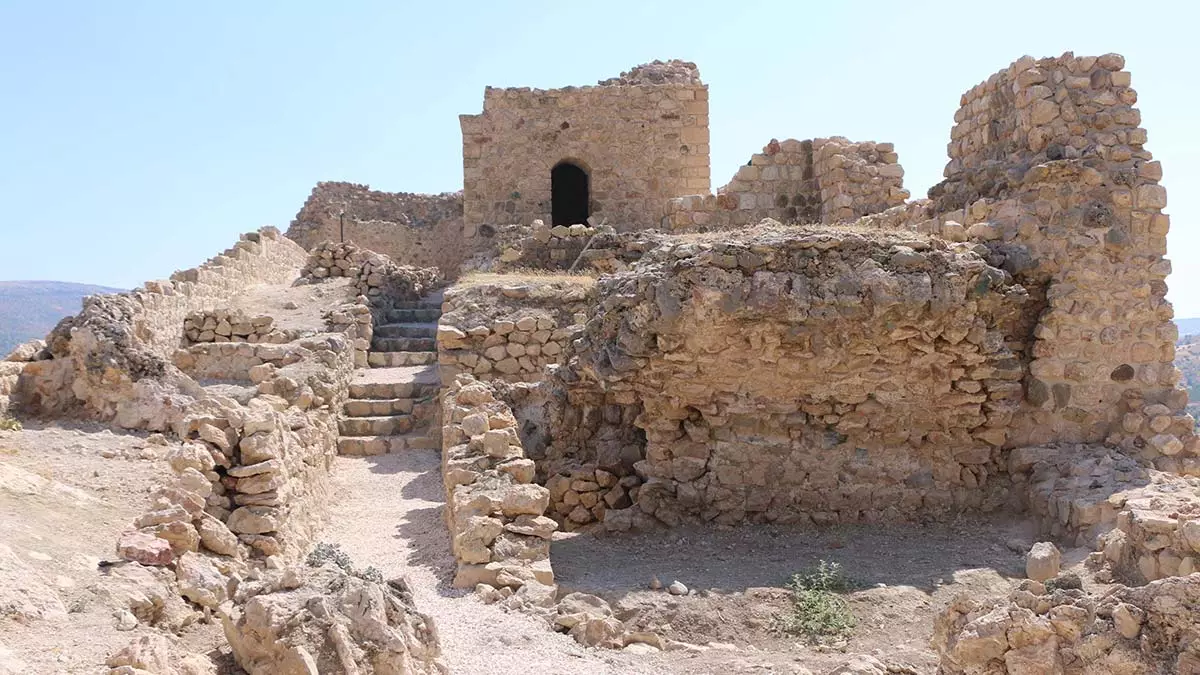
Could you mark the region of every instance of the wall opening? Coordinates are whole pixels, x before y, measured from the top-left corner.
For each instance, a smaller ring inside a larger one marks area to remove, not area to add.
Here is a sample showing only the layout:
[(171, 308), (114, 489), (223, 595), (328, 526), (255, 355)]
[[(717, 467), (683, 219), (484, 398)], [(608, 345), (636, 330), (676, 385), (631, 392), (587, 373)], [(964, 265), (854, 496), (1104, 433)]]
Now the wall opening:
[(586, 171), (577, 165), (570, 162), (564, 161), (554, 166), (551, 172), (552, 225), (568, 225), (586, 223), (589, 213), (589, 177)]

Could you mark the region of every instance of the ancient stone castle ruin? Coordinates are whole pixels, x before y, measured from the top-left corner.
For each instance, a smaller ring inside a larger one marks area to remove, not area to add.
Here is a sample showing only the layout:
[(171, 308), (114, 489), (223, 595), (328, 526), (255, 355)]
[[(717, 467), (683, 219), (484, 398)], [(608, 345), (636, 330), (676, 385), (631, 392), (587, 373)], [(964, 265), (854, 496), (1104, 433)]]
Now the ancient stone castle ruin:
[[(894, 145), (837, 138), (771, 140), (721, 188), (710, 192), (708, 91), (693, 63), (655, 62), (586, 88), (486, 90), (482, 114), (462, 115), (464, 190), (440, 195), (385, 193), (349, 183), (319, 183), (285, 234), (263, 229), (203, 265), (121, 295), (94, 297), (49, 336), (44, 349), (23, 351), (0, 372), (0, 391), (14, 411), (33, 417), (84, 416), (179, 438), (170, 462), (180, 476), (119, 544), (128, 560), (174, 569), (188, 601), (221, 613), (241, 665), (265, 673), (263, 646), (247, 638), (246, 578), (297, 560), (311, 548), (333, 457), (439, 449), (456, 585), (539, 616), (588, 645), (622, 646), (638, 639), (611, 615), (579, 613), (556, 604), (552, 545), (556, 532), (653, 530), (688, 524), (836, 525), (940, 520), (987, 511), (1028, 515), (1046, 538), (1093, 551), (1089, 563), (1129, 586), (1119, 606), (1078, 595), (1065, 600), (1034, 581), (1005, 604), (955, 604), (934, 635), (944, 672), (1200, 672), (1200, 534), (1200, 442), (1173, 364), (1177, 333), (1166, 296), (1166, 197), (1121, 55), (1078, 56), (1022, 58), (963, 94), (953, 118), (945, 177), (924, 199), (910, 199)], [(392, 657), (416, 671), (436, 662), (435, 635), (411, 606), (396, 600)], [(243, 301), (248, 285), (325, 289), (327, 303), (306, 324), (302, 307), (253, 308)], [(341, 631), (345, 644), (374, 639)]]

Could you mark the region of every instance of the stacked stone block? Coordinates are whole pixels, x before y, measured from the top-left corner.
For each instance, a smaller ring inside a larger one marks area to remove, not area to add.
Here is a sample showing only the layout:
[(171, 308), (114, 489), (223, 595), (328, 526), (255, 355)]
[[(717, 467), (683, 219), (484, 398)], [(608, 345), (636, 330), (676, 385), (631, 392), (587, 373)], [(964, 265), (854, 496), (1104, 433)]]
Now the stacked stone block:
[(547, 368), (562, 363), (569, 342), (579, 330), (591, 285), (591, 278), (574, 281), (540, 280), (533, 278), (529, 284), (474, 284), (450, 289), (445, 296), (445, 311), (441, 316), (437, 334), (438, 362), (443, 382), (450, 383), (461, 373), (470, 373), (479, 379), (487, 381), (498, 379), (510, 382), (535, 382), (544, 379)]
[(232, 310), (220, 308), (190, 313), (184, 322), (185, 344), (225, 342), (268, 343), (282, 343), (291, 341), (295, 337), (287, 332), (274, 329), (274, 319), (268, 315), (249, 316), (245, 311), (238, 309)]
[(526, 457), (517, 432), (517, 422), (508, 406), (496, 397), (491, 386), (463, 374), (443, 392), (443, 476), (447, 493), (447, 519), (452, 539), (452, 550), (459, 565), (453, 583), (457, 587), (474, 588), (477, 584), (516, 588), (531, 582), (553, 585), (554, 579), (549, 557), (551, 536), (557, 527), (556, 522), (544, 515), (549, 502), (549, 490), (533, 482), (536, 471), (534, 461)]

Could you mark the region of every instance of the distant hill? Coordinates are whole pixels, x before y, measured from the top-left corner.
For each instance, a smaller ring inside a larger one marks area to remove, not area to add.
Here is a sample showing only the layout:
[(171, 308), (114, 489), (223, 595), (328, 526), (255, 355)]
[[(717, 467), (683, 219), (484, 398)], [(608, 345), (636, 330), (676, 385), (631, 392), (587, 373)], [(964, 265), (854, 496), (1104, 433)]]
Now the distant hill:
[(1174, 320), (1179, 329), (1180, 336), (1200, 334), (1200, 318), (1188, 318), (1178, 319), (1178, 318)]
[(63, 317), (77, 313), (81, 308), (81, 299), (88, 295), (121, 292), (121, 289), (91, 285), (51, 281), (0, 281), (0, 360), (16, 346), (31, 339), (44, 337)]

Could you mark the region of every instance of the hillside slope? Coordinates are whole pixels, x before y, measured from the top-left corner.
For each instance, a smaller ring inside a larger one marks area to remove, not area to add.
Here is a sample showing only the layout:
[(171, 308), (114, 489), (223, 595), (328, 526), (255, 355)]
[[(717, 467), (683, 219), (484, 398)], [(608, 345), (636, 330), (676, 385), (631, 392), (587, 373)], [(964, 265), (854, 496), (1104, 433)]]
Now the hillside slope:
[(94, 294), (120, 292), (120, 289), (92, 285), (52, 281), (0, 281), (0, 358), (7, 354), (17, 345), (30, 339), (43, 337), (64, 317), (80, 311), (82, 297)]

